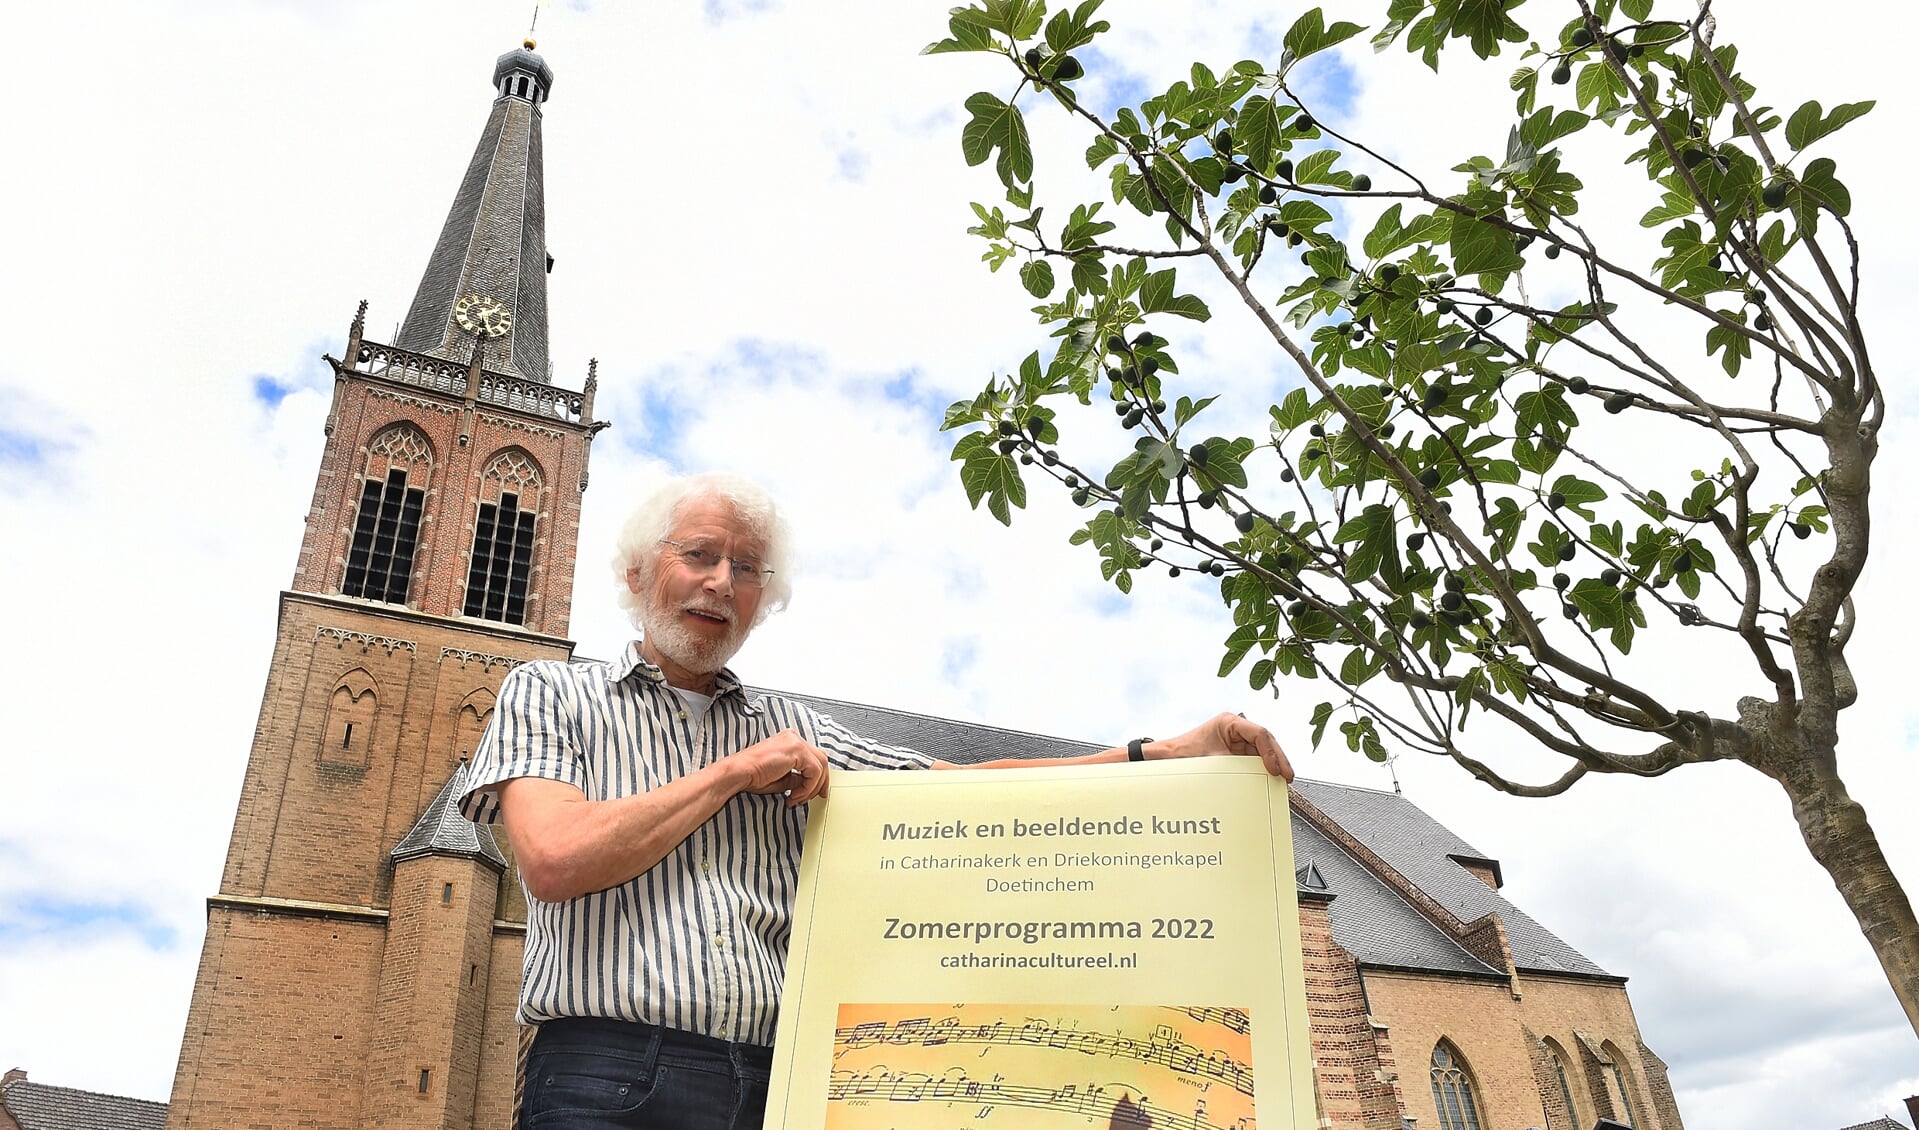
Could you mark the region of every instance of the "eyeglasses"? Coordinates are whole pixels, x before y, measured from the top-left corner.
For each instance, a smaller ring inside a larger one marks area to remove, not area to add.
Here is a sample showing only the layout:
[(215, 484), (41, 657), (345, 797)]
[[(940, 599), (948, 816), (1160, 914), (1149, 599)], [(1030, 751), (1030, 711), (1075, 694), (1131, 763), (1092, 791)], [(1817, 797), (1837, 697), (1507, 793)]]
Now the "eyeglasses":
[(700, 573), (715, 571), (723, 560), (730, 564), (733, 584), (746, 588), (762, 588), (774, 572), (756, 560), (727, 556), (706, 542), (685, 542), (662, 538), (660, 544), (672, 546), (679, 559), (688, 567)]

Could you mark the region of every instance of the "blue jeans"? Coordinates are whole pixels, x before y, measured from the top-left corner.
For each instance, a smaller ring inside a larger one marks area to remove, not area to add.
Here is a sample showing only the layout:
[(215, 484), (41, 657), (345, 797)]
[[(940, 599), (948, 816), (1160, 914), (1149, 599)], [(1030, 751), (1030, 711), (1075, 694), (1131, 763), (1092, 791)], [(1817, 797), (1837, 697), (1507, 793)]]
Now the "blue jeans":
[(541, 1024), (527, 1058), (520, 1130), (761, 1130), (770, 1075), (771, 1048), (742, 1044), (645, 1024), (592, 1018), (569, 1018)]

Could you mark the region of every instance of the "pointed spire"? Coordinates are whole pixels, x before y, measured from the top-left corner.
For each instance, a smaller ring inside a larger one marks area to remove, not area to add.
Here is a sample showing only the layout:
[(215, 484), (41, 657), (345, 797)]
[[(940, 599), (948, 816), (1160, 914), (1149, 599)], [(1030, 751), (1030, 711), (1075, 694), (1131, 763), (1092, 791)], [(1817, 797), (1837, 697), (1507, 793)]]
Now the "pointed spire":
[(444, 855), (487, 860), (502, 871), (507, 864), (489, 826), (472, 823), (460, 814), (457, 804), (466, 791), (469, 774), (468, 762), (462, 759), (450, 779), (412, 827), (391, 852), (390, 858), (396, 863), (432, 855)]
[(509, 375), (550, 384), (547, 332), (546, 274), (550, 260), (545, 246), (541, 125), (542, 107), (553, 85), (553, 74), (528, 37), (524, 46), (500, 56), (492, 73), (496, 99), (395, 345), (456, 360), (468, 354), (467, 343), (479, 335), (494, 343), (489, 356)]

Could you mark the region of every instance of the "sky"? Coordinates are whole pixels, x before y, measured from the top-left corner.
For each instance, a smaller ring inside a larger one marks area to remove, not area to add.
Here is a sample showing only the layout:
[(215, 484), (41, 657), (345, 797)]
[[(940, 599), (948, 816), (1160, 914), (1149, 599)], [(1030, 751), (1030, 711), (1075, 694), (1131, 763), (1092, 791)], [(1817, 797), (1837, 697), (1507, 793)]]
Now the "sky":
[[(14, 595), (0, 672), (0, 1061), (46, 1083), (166, 1100), (274, 635), (276, 594), (290, 582), (318, 461), (335, 355), (361, 298), (376, 341), (401, 319), (489, 107), (492, 60), (524, 35), (530, 3), (144, 1), (12, 9), (10, 172), (0, 179), (6, 268), (0, 271), (0, 591)], [(1304, 721), (1321, 688), (1287, 684), (1274, 696), (1214, 675), (1228, 614), (1204, 584), (1145, 576), (1130, 600), (1101, 583), (1094, 554), (1067, 545), (1074, 510), (1042, 490), (1009, 530), (966, 506), (939, 415), (1045, 341), (1014, 278), (980, 264), (968, 201), (998, 199), (996, 181), (960, 158), (964, 98), (1009, 84), (979, 59), (916, 53), (944, 32), (944, 3), (709, 0), (705, 3), (541, 7), (537, 37), (557, 80), (544, 122), (554, 382), (577, 389), (598, 358), (601, 418), (583, 517), (572, 630), (581, 656), (611, 657), (628, 635), (603, 564), (624, 511), (670, 473), (729, 468), (765, 481), (792, 510), (803, 556), (793, 606), (763, 625), (735, 666), (751, 683), (1092, 741), (1175, 733), (1224, 708), (1271, 725), (1305, 777), (1390, 789), (1390, 772), (1332, 744), (1312, 751)], [(1664, 1059), (1691, 1130), (1814, 1130), (1894, 1115), (1919, 1088), (1919, 1047), (1847, 909), (1804, 849), (1778, 787), (1736, 764), (1690, 768), (1655, 781), (1591, 779), (1552, 801), (1500, 797), (1446, 763), (1407, 757), (1392, 768), (1408, 797), (1504, 866), (1507, 896), (1607, 970), (1626, 975), (1645, 1042)], [(1742, 67), (1778, 105), (1880, 99), (1878, 109), (1827, 143), (1852, 189), (1864, 254), (1864, 320), (1894, 406), (1879, 458), (1874, 560), (1859, 589), (1858, 705), (1845, 713), (1840, 766), (1900, 877), (1919, 882), (1918, 717), (1897, 654), (1919, 625), (1907, 593), (1915, 533), (1896, 491), (1914, 480), (1914, 393), (1895, 329), (1915, 304), (1919, 230), (1902, 216), (1919, 116), (1906, 76), (1917, 18), (1907, 5), (1754, 1), (1721, 9), (1719, 37), (1742, 45)], [(1508, 61), (1430, 78), (1395, 53), (1375, 57), (1361, 40), (1323, 62), (1309, 87), (1321, 117), (1434, 174), (1505, 143)], [(1087, 60), (1098, 100), (1138, 96), (1183, 74), (1189, 61), (1272, 57), (1293, 10), (1231, 0), (1111, 0), (1114, 33)], [(1221, 418), (1255, 419), (1297, 381), (1219, 294), (1207, 326), (1166, 325), (1195, 388), (1222, 391)], [(1043, 185), (1083, 183), (1079, 139), (1058, 114), (1033, 115)], [(1645, 659), (1727, 711), (1744, 670), (1676, 652)], [(1374, 5), (1349, 4), (1340, 15), (1377, 22)]]

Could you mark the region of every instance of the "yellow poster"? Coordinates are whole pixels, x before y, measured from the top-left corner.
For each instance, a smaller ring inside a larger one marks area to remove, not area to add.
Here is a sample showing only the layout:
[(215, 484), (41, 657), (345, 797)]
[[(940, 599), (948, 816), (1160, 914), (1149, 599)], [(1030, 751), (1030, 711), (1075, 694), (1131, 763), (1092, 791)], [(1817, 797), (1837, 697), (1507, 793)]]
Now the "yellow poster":
[(956, 772), (835, 773), (830, 796), (811, 811), (765, 1125), (789, 1130), (1250, 1130), (1305, 1130), (1316, 1125), (1286, 788), (1249, 757), (1102, 766)]

